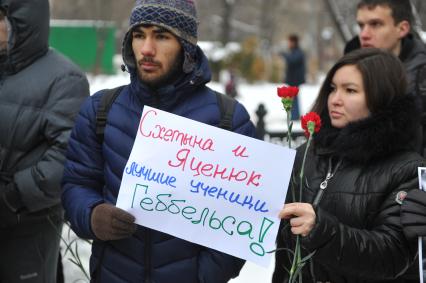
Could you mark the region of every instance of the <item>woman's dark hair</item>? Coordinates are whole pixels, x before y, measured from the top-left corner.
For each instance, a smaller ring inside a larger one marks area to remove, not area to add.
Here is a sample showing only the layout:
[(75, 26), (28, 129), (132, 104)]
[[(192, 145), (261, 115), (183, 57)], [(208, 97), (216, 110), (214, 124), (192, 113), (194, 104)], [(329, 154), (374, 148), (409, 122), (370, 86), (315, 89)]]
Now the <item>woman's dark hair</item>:
[(405, 95), (406, 91), (406, 77), (404, 67), (398, 58), (389, 52), (374, 48), (363, 48), (351, 52), (342, 57), (331, 69), (328, 73), (320, 89), (319, 94), (311, 110), (316, 112), (322, 117), (329, 114), (327, 105), (328, 97), (332, 89), (332, 80), (336, 72), (344, 66), (351, 65), (356, 67), (360, 72), (362, 77), (364, 89), (366, 97), (366, 103), (370, 112), (374, 113), (389, 106), (389, 105), (396, 97)]

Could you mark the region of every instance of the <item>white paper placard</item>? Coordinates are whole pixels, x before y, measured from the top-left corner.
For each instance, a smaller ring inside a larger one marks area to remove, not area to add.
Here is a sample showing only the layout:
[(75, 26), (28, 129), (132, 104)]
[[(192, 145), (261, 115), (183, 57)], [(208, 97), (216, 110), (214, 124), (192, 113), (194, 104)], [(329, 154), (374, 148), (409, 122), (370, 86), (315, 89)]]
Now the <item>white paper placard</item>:
[(135, 216), (137, 224), (157, 230), (267, 267), (272, 256), (267, 251), (275, 250), (275, 241), (280, 221), (278, 214), (284, 203), (295, 155), (295, 150), (261, 141), (201, 123), (150, 107), (145, 106), (133, 148), (125, 169), (116, 205)]

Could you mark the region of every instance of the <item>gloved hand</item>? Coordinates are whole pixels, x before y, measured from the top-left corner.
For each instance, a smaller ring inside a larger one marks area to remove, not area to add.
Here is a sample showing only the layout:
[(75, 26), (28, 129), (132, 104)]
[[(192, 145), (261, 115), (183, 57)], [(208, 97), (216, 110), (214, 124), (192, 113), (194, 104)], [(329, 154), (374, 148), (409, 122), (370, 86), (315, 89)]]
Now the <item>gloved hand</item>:
[(23, 204), (19, 192), (16, 187), (15, 183), (12, 182), (5, 185), (0, 185), (0, 227), (7, 227), (15, 225), (19, 222), (17, 212), (23, 208)]
[(127, 212), (110, 204), (104, 203), (99, 205), (98, 205), (93, 209), (91, 217), (91, 227), (93, 232), (97, 238), (103, 241), (123, 239), (131, 236), (136, 230), (138, 226), (134, 223), (135, 217)]
[(403, 226), (404, 230), (404, 234), (410, 239), (416, 238), (419, 236), (426, 236), (426, 192), (418, 189), (413, 190), (409, 191), (406, 197), (403, 201), (401, 208), (401, 222)]

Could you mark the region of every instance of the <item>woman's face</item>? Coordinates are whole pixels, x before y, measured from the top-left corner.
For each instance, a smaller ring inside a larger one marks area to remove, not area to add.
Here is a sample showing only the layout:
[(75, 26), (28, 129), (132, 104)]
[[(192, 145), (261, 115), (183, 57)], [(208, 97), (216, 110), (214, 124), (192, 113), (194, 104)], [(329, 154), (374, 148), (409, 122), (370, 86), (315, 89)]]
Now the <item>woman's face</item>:
[(369, 109), (367, 108), (365, 91), (361, 73), (355, 65), (345, 65), (336, 71), (332, 79), (331, 87), (331, 91), (328, 97), (328, 108), (332, 126), (336, 128), (343, 128), (350, 122), (356, 121), (368, 117), (370, 113)]

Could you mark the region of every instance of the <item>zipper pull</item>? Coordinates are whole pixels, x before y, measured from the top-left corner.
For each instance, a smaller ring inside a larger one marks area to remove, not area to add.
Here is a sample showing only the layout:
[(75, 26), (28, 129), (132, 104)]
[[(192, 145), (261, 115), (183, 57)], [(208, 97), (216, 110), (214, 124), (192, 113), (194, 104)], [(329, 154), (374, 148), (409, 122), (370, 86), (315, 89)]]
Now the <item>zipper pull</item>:
[(330, 172), (328, 172), (326, 177), (324, 181), (320, 183), (320, 189), (315, 197), (315, 198), (312, 204), (313, 208), (315, 209), (318, 205), (321, 200), (325, 190), (326, 189), (328, 185), (328, 181), (335, 175)]
[(333, 174), (331, 173), (327, 173), (327, 175), (324, 181), (322, 183), (321, 181), (320, 188), (322, 190), (326, 189), (328, 185), (328, 181), (333, 177)]

